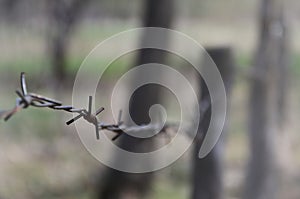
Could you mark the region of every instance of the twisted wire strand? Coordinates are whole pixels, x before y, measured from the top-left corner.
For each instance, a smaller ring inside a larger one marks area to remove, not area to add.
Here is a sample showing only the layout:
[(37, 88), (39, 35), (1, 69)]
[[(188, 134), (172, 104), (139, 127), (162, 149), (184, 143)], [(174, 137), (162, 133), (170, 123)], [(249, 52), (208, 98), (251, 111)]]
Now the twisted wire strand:
[[(120, 111), (117, 124), (107, 124), (98, 121), (97, 115), (104, 111), (103, 107), (99, 108), (95, 113), (91, 113), (92, 105), (92, 96), (89, 96), (89, 100), (88, 109), (80, 108), (76, 108), (70, 105), (63, 105), (62, 102), (40, 95), (33, 93), (27, 93), (27, 87), (25, 77), (25, 73), (22, 72), (20, 77), (21, 87), (21, 91), (17, 90), (16, 93), (19, 97), (16, 98), (16, 104), (14, 108), (10, 110), (6, 111), (0, 111), (0, 119), (7, 121), (14, 115), (23, 109), (30, 107), (30, 106), (40, 108), (48, 108), (54, 110), (58, 110), (65, 111), (71, 113), (77, 113), (78, 115), (65, 123), (69, 125), (81, 118), (94, 125), (96, 133), (96, 138), (99, 139), (100, 135), (99, 136), (100, 131), (106, 130), (112, 132), (116, 134), (111, 140), (115, 140), (125, 133), (132, 133), (144, 131), (158, 131), (158, 129), (160, 133), (167, 133), (167, 129), (174, 129), (179, 127), (178, 123), (167, 123), (163, 126), (156, 124), (148, 125), (132, 126), (128, 126), (124, 125), (121, 119), (122, 115), (122, 111)], [(200, 118), (202, 121), (202, 117), (210, 108), (210, 100), (206, 100), (201, 108), (200, 113)]]
[(2, 117), (6, 121), (12, 117), (12, 116), (18, 112), (23, 109), (25, 109), (31, 106), (39, 108), (49, 108), (55, 110), (60, 110), (73, 113), (78, 113), (82, 114), (87, 110), (83, 109), (79, 109), (74, 107), (70, 105), (63, 105), (60, 101), (53, 99), (40, 95), (33, 93), (28, 93), (27, 90), (26, 82), (25, 77), (25, 73), (21, 73), (21, 92), (17, 90), (16, 92), (19, 97), (16, 99), (16, 103), (15, 107), (11, 110), (7, 111), (1, 111), (0, 113), (1, 119)]

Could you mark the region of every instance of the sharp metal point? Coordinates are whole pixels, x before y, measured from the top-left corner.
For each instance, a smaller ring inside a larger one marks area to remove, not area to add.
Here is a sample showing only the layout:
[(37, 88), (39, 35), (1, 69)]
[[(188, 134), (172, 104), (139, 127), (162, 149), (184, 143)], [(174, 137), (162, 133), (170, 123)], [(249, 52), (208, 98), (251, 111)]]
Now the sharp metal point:
[(23, 95), (27, 95), (27, 87), (25, 78), (25, 74), (23, 71), (21, 74), (21, 87)]
[(92, 96), (89, 96), (88, 109), (88, 114), (90, 114), (91, 116), (92, 110)]
[(65, 123), (68, 125), (72, 124), (74, 122), (84, 116), (81, 114), (68, 121)]
[(122, 117), (122, 110), (119, 111), (118, 120), (118, 125), (121, 125), (122, 123), (121, 119)]
[(3, 110), (1, 111), (0, 112), (0, 119), (4, 118), (7, 114), (8, 111)]
[(98, 126), (99, 125), (95, 124), (96, 138), (98, 141), (100, 139), (100, 135)]
[(95, 114), (96, 116), (102, 112), (104, 111), (104, 107), (102, 107), (98, 109)]
[(123, 133), (120, 133), (116, 135), (112, 138), (112, 141), (114, 141), (118, 139)]
[(12, 110), (8, 112), (4, 119), (4, 121), (8, 121), (12, 116), (23, 108), (22, 106), (16, 106), (16, 107), (12, 109)]

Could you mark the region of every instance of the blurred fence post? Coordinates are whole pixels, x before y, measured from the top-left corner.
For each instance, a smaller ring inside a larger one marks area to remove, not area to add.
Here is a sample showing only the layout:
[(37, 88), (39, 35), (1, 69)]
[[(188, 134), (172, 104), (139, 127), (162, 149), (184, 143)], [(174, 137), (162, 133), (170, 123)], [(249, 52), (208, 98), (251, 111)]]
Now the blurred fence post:
[(245, 199), (275, 199), (279, 197), (281, 177), (281, 171), (279, 161), (279, 154), (283, 149), (277, 150), (280, 146), (278, 141), (279, 133), (283, 118), (284, 110), (284, 103), (286, 96), (286, 82), (287, 68), (286, 64), (287, 58), (285, 35), (286, 28), (284, 22), (284, 0), (261, 0), (260, 11), (260, 35), (253, 73), (251, 85), (249, 111), (250, 159), (248, 167), (248, 175), (246, 179), (246, 184), (244, 196)]
[[(109, 169), (104, 178), (100, 183), (100, 189), (98, 197), (100, 199), (106, 199), (143, 198), (150, 190), (151, 192), (153, 177), (153, 173), (138, 174), (126, 173), (110, 169)], [(137, 124), (146, 124), (150, 122), (149, 117), (149, 109), (152, 105), (161, 103), (161, 96), (160, 94), (161, 88), (155, 85), (149, 85), (141, 88), (140, 92), (135, 92), (131, 97), (130, 111), (132, 119)], [(174, 12), (175, 0), (145, 0), (145, 13), (143, 21), (143, 26), (148, 27), (156, 27), (171, 28), (174, 17)], [(155, 138), (141, 139), (124, 134), (120, 140), (120, 147), (128, 151), (142, 153), (150, 152), (153, 150)], [(166, 64), (167, 53), (156, 49), (141, 49), (138, 54), (136, 66), (149, 63), (155, 63)], [(162, 41), (161, 46), (165, 46), (169, 45), (169, 34), (159, 35), (159, 41)], [(145, 31), (141, 43), (150, 39), (155, 39)], [(142, 164), (138, 162), (121, 162), (124, 164)], [(116, 154), (115, 161), (121, 160)], [(145, 164), (152, 164), (153, 162), (142, 163)], [(141, 76), (137, 76), (136, 79), (144, 77)]]
[(47, 2), (49, 7), (49, 27), (52, 28), (48, 30), (48, 44), (50, 55), (50, 61), (52, 65), (54, 78), (56, 80), (55, 87), (61, 87), (63, 83), (68, 82), (66, 81), (67, 75), (67, 59), (69, 43), (71, 37), (76, 26), (80, 20), (83, 12), (87, 6), (90, 2), (90, 0), (83, 1), (81, 0), (72, 0), (68, 2), (64, 0), (52, 0)]
[[(223, 185), (222, 181), (223, 177), (223, 150), (224, 152), (223, 143), (223, 135), (214, 148), (205, 158), (201, 159), (199, 157), (199, 150), (201, 146), (203, 139), (201, 139), (205, 133), (211, 121), (211, 110), (209, 110), (202, 116), (204, 117), (200, 125), (198, 132), (198, 136), (193, 146), (192, 163), (192, 199), (219, 199), (224, 198), (223, 191)], [(227, 47), (217, 47), (215, 48), (207, 49), (208, 54), (209, 54), (217, 66), (220, 72), (224, 82), (227, 96), (227, 102), (229, 105), (230, 99), (231, 89), (233, 81), (235, 66), (232, 53), (231, 48)], [(201, 94), (200, 100), (204, 100), (210, 99), (208, 89), (205, 83), (201, 77), (200, 81), (201, 89), (200, 95)], [(207, 59), (205, 59), (203, 65), (205, 71), (205, 69)], [(225, 133), (226, 129), (227, 121), (224, 128), (223, 133)], [(201, 101), (200, 104), (201, 107)]]

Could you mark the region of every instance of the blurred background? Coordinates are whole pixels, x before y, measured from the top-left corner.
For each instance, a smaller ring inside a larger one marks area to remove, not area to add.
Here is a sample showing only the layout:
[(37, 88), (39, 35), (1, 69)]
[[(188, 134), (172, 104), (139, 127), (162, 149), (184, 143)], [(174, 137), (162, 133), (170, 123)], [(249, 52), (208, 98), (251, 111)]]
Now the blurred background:
[[(33, 92), (42, 94), (62, 101), (66, 104), (72, 104), (72, 88), (76, 73), (86, 55), (100, 42), (117, 33), (136, 27), (149, 26), (171, 28), (185, 33), (203, 45), (219, 67), (225, 83), (229, 107), (227, 124), (221, 140), (211, 154), (204, 159), (199, 160), (196, 154), (201, 144), (201, 139), (197, 140), (192, 148), (174, 164), (157, 172), (145, 174), (127, 174), (108, 169), (93, 158), (83, 146), (74, 127), (66, 127), (64, 122), (72, 116), (63, 112), (55, 112), (50, 110), (32, 109), (25, 110), (16, 115), (8, 122), (0, 122), (0, 198), (32, 198), (63, 199), (72, 198), (127, 199), (142, 198), (165, 199), (169, 198), (176, 199), (184, 198), (203, 199), (237, 198), (252, 199), (300, 199), (300, 126), (299, 121), (300, 111), (300, 65), (300, 2), (296, 0), (226, 0), (98, 0), (0, 0), (0, 109), (8, 109), (15, 104), (15, 89), (19, 87), (19, 74), (24, 71), (27, 75), (28, 89)], [(193, 77), (199, 86), (200, 105), (208, 93), (201, 79), (193, 76), (193, 70), (178, 58), (159, 52), (150, 50), (132, 53), (113, 62), (101, 80), (107, 90), (97, 94), (101, 106), (110, 107), (105, 97), (123, 73), (135, 65), (152, 62), (169, 63), (187, 76)], [(137, 95), (132, 103), (137, 107), (133, 114), (137, 119), (137, 123), (144, 123), (149, 120), (142, 115), (148, 114), (149, 105), (160, 100), (162, 95), (143, 101), (146, 96), (151, 96), (158, 88), (144, 88), (144, 96)], [(118, 142), (126, 149), (133, 143), (137, 151), (153, 145), (154, 140), (140, 142), (129, 137), (125, 137)], [(110, 60), (112, 53), (119, 46), (114, 46), (100, 57), (94, 68), (101, 67), (101, 60)], [(176, 100), (170, 98), (169, 109), (171, 117), (178, 118), (178, 107), (173, 109)], [(207, 112), (206, 118), (199, 130), (199, 135), (206, 128), (211, 114)], [(106, 121), (111, 121), (113, 116), (104, 113), (100, 118)]]

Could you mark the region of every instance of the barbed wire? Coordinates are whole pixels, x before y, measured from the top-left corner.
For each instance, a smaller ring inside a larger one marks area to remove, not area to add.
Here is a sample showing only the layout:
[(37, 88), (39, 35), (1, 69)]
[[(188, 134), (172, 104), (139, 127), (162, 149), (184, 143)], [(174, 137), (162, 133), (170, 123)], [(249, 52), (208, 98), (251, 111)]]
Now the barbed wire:
[[(4, 121), (8, 121), (11, 117), (20, 111), (27, 108), (31, 106), (38, 108), (48, 108), (54, 110), (59, 110), (68, 112), (78, 114), (77, 116), (73, 118), (66, 122), (67, 125), (70, 125), (75, 122), (79, 119), (82, 118), (95, 126), (96, 139), (100, 139), (100, 131), (106, 130), (112, 132), (116, 134), (112, 139), (113, 141), (117, 139), (125, 133), (133, 133), (145, 131), (158, 131), (161, 133), (167, 133), (167, 129), (174, 129), (179, 127), (178, 123), (166, 123), (163, 125), (158, 124), (154, 124), (135, 126), (126, 126), (122, 120), (122, 111), (120, 110), (117, 123), (115, 124), (107, 124), (100, 122), (97, 117), (100, 113), (104, 111), (104, 107), (100, 107), (95, 113), (92, 113), (92, 96), (89, 96), (88, 101), (88, 109), (80, 108), (76, 108), (70, 105), (63, 105), (62, 102), (40, 95), (33, 93), (29, 93), (27, 90), (27, 86), (24, 72), (22, 72), (20, 76), (21, 90), (22, 91), (16, 90), (16, 94), (19, 96), (16, 99), (16, 104), (14, 108), (10, 110), (6, 111), (0, 111), (0, 119), (4, 119)], [(210, 107), (210, 101), (204, 100), (205, 101), (201, 107), (200, 112), (201, 117)]]

